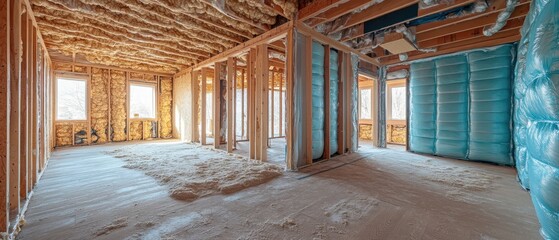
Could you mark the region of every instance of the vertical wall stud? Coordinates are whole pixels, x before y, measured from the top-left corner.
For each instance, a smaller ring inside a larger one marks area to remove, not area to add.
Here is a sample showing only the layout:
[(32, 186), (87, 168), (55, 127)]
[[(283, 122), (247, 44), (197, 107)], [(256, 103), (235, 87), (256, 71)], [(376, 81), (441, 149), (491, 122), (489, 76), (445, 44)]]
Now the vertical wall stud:
[(233, 102), (234, 87), (235, 81), (234, 82), (235, 74), (235, 61), (233, 57), (229, 57), (227, 60), (227, 77), (226, 81), (227, 91), (226, 107), (227, 115), (227, 152), (231, 153), (233, 151), (234, 141), (233, 135), (234, 133), (234, 121), (233, 106), (236, 102)]
[(214, 144), (214, 148), (219, 148), (221, 141), (221, 137), (220, 135), (221, 131), (220, 114), (221, 116), (220, 95), (220, 85), (221, 85), (220, 81), (221, 63), (216, 62), (214, 67), (213, 88), (213, 105), (212, 103), (213, 111), (213, 120), (214, 125), (213, 130)]
[(324, 146), (323, 159), (330, 159), (330, 46), (326, 44), (325, 48), (324, 63), (324, 114), (325, 118), (324, 125)]
[(207, 78), (206, 76), (207, 72), (207, 68), (203, 68), (201, 71), (201, 89), (200, 96), (201, 94), (200, 113), (201, 114), (200, 121), (201, 128), (200, 133), (200, 141), (201, 145), (205, 145), (206, 143), (206, 116), (206, 107), (207, 109), (206, 102), (206, 93)]

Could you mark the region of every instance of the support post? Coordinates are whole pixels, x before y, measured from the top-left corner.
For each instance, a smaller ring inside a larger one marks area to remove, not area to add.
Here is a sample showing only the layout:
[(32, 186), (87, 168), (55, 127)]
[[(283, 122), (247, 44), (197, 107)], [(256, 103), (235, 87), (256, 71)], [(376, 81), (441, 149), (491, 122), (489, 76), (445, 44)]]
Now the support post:
[(191, 142), (197, 142), (199, 141), (198, 120), (198, 114), (199, 106), (198, 102), (199, 98), (199, 86), (200, 86), (198, 82), (199, 77), (199, 71), (192, 71), (191, 74), (191, 86), (192, 100), (191, 98), (192, 106), (192, 110), (191, 114), (192, 118), (192, 127), (191, 125), (192, 131)]
[(234, 86), (235, 82), (234, 77), (235, 79), (235, 61), (233, 57), (229, 57), (227, 60), (227, 77), (226, 81), (227, 91), (226, 107), (227, 115), (227, 152), (230, 153), (233, 151), (234, 141), (234, 136), (233, 138), (234, 131), (233, 106), (236, 102), (233, 102)]
[(294, 115), (293, 111), (294, 105), (294, 90), (295, 50), (295, 28), (290, 28), (287, 33), (286, 42), (286, 65), (285, 70), (286, 78), (285, 82), (286, 86), (286, 115), (285, 119), (286, 123), (286, 129), (285, 134), (287, 147), (286, 158), (286, 168), (292, 170), (296, 169), (296, 160), (294, 156), (294, 151), (293, 140), (295, 136), (293, 127)]
[(200, 121), (201, 128), (200, 131), (201, 131), (200, 136), (200, 141), (201, 145), (206, 145), (206, 118), (207, 118), (206, 114), (207, 108), (206, 104), (207, 78), (206, 76), (207, 72), (207, 68), (202, 68), (201, 71), (201, 91), (200, 96), (201, 94), (200, 113), (201, 114)]
[(248, 134), (247, 136), (249, 140), (249, 159), (256, 159), (256, 124), (255, 119), (256, 119), (255, 115), (256, 105), (256, 81), (255, 77), (256, 57), (256, 50), (251, 47), (248, 57), (247, 70), (248, 76), (247, 80), (248, 90), (248, 110), (249, 114), (248, 119)]
[(346, 149), (345, 132), (345, 122), (346, 124), (345, 117), (346, 112), (345, 101), (345, 90), (346, 76), (345, 74), (347, 70), (345, 63), (345, 58), (346, 54), (340, 51), (338, 55), (338, 69), (339, 67), (338, 76), (338, 125), (337, 129), (338, 135), (338, 147), (337, 154), (344, 154)]
[(10, 58), (10, 32), (9, 28), (10, 24), (10, 1), (0, 1), (0, 29), (5, 30), (0, 36), (0, 50), (3, 52), (0, 55), (0, 97), (1, 99), (0, 104), (0, 187), (0, 232), (5, 232), (7, 233), (9, 225), (9, 211), (8, 207), (9, 199), (10, 153), (9, 135), (10, 135), (9, 125), (10, 117)]
[(306, 164), (311, 166), (312, 162), (312, 116), (312, 37), (307, 35), (305, 44), (306, 52), (305, 60), (304, 64), (306, 64), (305, 83), (305, 105), (304, 109), (306, 116), (304, 126), (305, 126), (304, 130), (306, 131), (305, 147), (306, 151)]
[(220, 120), (221, 109), (220, 102), (220, 85), (221, 85), (220, 81), (221, 63), (216, 62), (214, 67), (213, 88), (213, 105), (212, 103), (213, 111), (213, 115), (214, 125), (213, 130), (214, 144), (214, 148), (217, 149), (219, 148), (221, 139), (220, 135), (221, 131)]
[(10, 70), (10, 117), (9, 124), (10, 128), (9, 133), (10, 164), (9, 179), (9, 201), (10, 209), (13, 210), (19, 211), (19, 195), (20, 154), (20, 97), (21, 99), (20, 90), (20, 74), (20, 49), (21, 45), (20, 41), (21, 37), (21, 29), (20, 25), (21, 19), (21, 4), (19, 0), (9, 0), (10, 4), (10, 19), (9, 30), (10, 42), (9, 46)]
[(257, 160), (266, 161), (267, 159), (268, 125), (268, 100), (269, 82), (268, 47), (265, 43), (261, 45), (257, 46), (256, 84), (256, 112), (256, 156)]
[(20, 116), (21, 120), (20, 127), (21, 125), (20, 144), (20, 199), (27, 199), (27, 195), (29, 191), (28, 184), (28, 146), (28, 99), (30, 95), (28, 91), (28, 84), (29, 48), (28, 42), (29, 38), (29, 32), (28, 30), (29, 26), (28, 13), (27, 11), (21, 15), (21, 28), (23, 47), (21, 67), (21, 82), (20, 89), (22, 97), (21, 98), (21, 114)]
[(330, 159), (330, 46), (325, 44), (324, 67), (324, 114), (325, 118), (324, 127), (324, 146), (323, 159)]

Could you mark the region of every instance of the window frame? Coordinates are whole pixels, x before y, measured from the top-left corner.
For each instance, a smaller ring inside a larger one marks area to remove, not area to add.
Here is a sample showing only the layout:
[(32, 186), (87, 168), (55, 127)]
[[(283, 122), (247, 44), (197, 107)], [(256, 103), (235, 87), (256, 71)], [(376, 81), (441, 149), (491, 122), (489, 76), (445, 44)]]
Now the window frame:
[[(139, 81), (133, 80), (129, 80), (128, 89), (128, 94), (127, 99), (128, 97), (127, 112), (127, 118), (131, 120), (132, 121), (140, 120), (141, 121), (157, 121), (158, 117), (158, 111), (159, 93), (158, 84), (154, 82)], [(154, 116), (153, 118), (149, 118), (141, 117), (136, 118), (132, 116), (131, 107), (132, 100), (131, 95), (131, 89), (133, 85), (136, 86), (152, 87), (154, 90), (154, 101), (153, 99), (154, 107)]]
[[(89, 122), (90, 102), (90, 96), (89, 85), (90, 87), (89, 77), (87, 76), (75, 74), (71, 74), (58, 73), (55, 74), (54, 89), (54, 122), (58, 123), (77, 122)], [(58, 119), (58, 105), (59, 99), (58, 90), (59, 80), (70, 80), (81, 81), (85, 82), (85, 94), (86, 92), (85, 101), (86, 110), (85, 113), (85, 119)]]
[[(407, 110), (405, 113), (405, 118), (403, 119), (393, 119), (392, 114), (392, 93), (391, 89), (396, 88), (403, 87), (406, 95), (407, 96), (406, 87), (406, 80), (404, 77), (403, 79), (399, 79), (389, 80), (386, 83), (386, 118), (387, 122), (399, 122), (399, 123), (408, 121), (407, 120), (408, 116)], [(406, 97), (405, 101), (406, 105), (406, 110), (407, 108), (407, 97)]]

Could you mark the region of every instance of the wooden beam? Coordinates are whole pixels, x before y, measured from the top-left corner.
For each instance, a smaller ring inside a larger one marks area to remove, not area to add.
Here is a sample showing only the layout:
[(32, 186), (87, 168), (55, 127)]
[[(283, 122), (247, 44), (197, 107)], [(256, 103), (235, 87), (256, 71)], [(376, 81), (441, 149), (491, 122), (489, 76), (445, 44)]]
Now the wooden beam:
[[(461, 17), (449, 18), (443, 19), (445, 20), (438, 21), (422, 24), (416, 27), (416, 33), (419, 33), (432, 30), (443, 27), (455, 24), (464, 22), (480, 17), (492, 14), (497, 12), (501, 12), (506, 6), (507, 0), (494, 0), (496, 1), (489, 2), (489, 6), (487, 10), (483, 12), (470, 14), (471, 15), (466, 15)], [(531, 2), (531, 0), (520, 0), (517, 6), (523, 5)]]
[(459, 42), (454, 44), (450, 44), (439, 47), (437, 51), (433, 52), (425, 53), (416, 51), (408, 54), (408, 59), (405, 61), (400, 61), (397, 56), (390, 56), (384, 59), (381, 59), (381, 62), (386, 65), (390, 65), (409, 62), (414, 60), (431, 57), (452, 53), (457, 52), (469, 50), (479, 48), (495, 46), (502, 44), (515, 42), (520, 40), (520, 34), (516, 33), (512, 34), (509, 31), (501, 33), (498, 33), (489, 38), (473, 39)]
[(225, 61), (229, 57), (236, 57), (245, 53), (249, 51), (249, 49), (256, 46), (260, 44), (266, 44), (271, 43), (285, 37), (288, 29), (293, 28), (295, 22), (291, 21), (260, 35), (249, 40), (219, 54), (201, 62), (193, 66), (183, 70), (179, 71), (176, 75), (181, 75), (196, 69), (209, 66), (216, 62)]
[(38, 110), (38, 74), (38, 68), (37, 64), (38, 56), (38, 41), (37, 28), (33, 26), (32, 33), (32, 63), (32, 70), (31, 77), (32, 81), (31, 85), (30, 85), (32, 89), (31, 94), (32, 98), (31, 107), (32, 118), (30, 130), (32, 130), (31, 135), (32, 144), (30, 156), (32, 157), (31, 161), (32, 179), (32, 187), (35, 185), (38, 179), (38, 143), (39, 145), (38, 136), (38, 124), (37, 126), (38, 117), (36, 113)]
[(341, 0), (318, 0), (312, 2), (308, 5), (298, 11), (297, 17), (299, 21), (304, 21), (308, 19), (310, 19), (318, 15), (328, 11), (333, 8), (335, 9), (338, 8), (342, 8), (343, 3), (342, 5), (339, 4), (347, 1)]
[(269, 128), (269, 136), (273, 138), (274, 136), (274, 93), (275, 79), (277, 75), (277, 72), (273, 72), (272, 70), (270, 78), (271, 84), (269, 91), (271, 91), (271, 101), (270, 105), (271, 111), (271, 116), (269, 120), (271, 122), (271, 126)]
[(7, 233), (9, 226), (9, 197), (10, 155), (10, 146), (9, 142), (10, 130), (9, 124), (10, 114), (10, 84), (11, 80), (10, 69), (10, 14), (11, 10), (10, 5), (10, 1), (0, 1), (0, 28), (3, 32), (0, 36), (0, 50), (3, 52), (0, 55), (0, 97), (3, 101), (0, 101), (0, 182), (0, 232)]
[[(458, 24), (454, 24), (428, 31), (421, 32), (416, 35), (416, 39), (420, 42), (436, 38), (447, 35), (477, 28), (481, 26), (485, 26), (494, 24), (498, 16), (499, 12), (496, 12), (491, 14), (473, 19), (466, 23)], [(525, 17), (529, 10), (529, 5), (525, 4), (517, 7), (510, 16), (509, 21), (513, 19)]]
[(125, 68), (115, 67), (99, 64), (86, 63), (80, 62), (74, 64), (70, 61), (60, 59), (56, 58), (53, 58), (52, 63), (57, 64), (70, 64), (78, 66), (86, 67), (99, 68), (118, 71), (131, 72), (142, 74), (151, 75), (155, 75), (172, 78), (175, 74), (163, 73), (165, 72), (150, 71), (146, 71), (134, 70), (129, 68)]
[(324, 44), (328, 44), (332, 48), (344, 51), (353, 53), (359, 56), (360, 59), (368, 62), (377, 66), (381, 66), (377, 60), (370, 57), (362, 53), (355, 49), (349, 47), (322, 34), (309, 27), (304, 24), (300, 24), (298, 23), (296, 27), (299, 32), (305, 35), (310, 36), (315, 40)]
[(203, 68), (202, 70), (201, 68), (201, 91), (200, 93), (201, 97), (200, 110), (201, 108), (200, 115), (201, 113), (200, 122), (201, 128), (200, 141), (201, 145), (206, 145), (206, 131), (207, 133), (206, 120), (207, 116), (206, 115), (207, 107), (206, 103), (207, 93), (206, 95), (207, 89), (207, 68)]
[(304, 131), (306, 131), (305, 144), (306, 159), (305, 160), (307, 165), (311, 165), (313, 161), (312, 154), (312, 116), (312, 54), (313, 37), (306, 37), (304, 42), (306, 51), (305, 52), (304, 62), (301, 64), (305, 64), (305, 68), (306, 72), (304, 74), (305, 87), (305, 91), (306, 91), (304, 95), (305, 99), (305, 103), (304, 110), (306, 117), (304, 123)]
[(345, 143), (345, 108), (346, 110), (345, 103), (345, 71), (347, 71), (344, 64), (345, 56), (344, 52), (339, 51), (338, 54), (338, 113), (337, 117), (338, 123), (337, 129), (338, 145), (337, 154), (341, 154), (345, 153), (345, 148), (346, 150)]
[(256, 143), (255, 150), (256, 159), (263, 161), (267, 161), (268, 132), (268, 120), (269, 122), (268, 109), (269, 73), (268, 66), (268, 47), (265, 43), (261, 45), (257, 46), (256, 57), (256, 93), (255, 97), (256, 107), (255, 111), (256, 121), (255, 123), (256, 137), (255, 141)]
[(293, 143), (295, 135), (293, 122), (294, 120), (294, 114), (293, 110), (294, 106), (294, 86), (295, 54), (295, 29), (289, 29), (287, 33), (286, 42), (286, 65), (285, 70), (286, 78), (285, 82), (286, 86), (286, 113), (285, 118), (286, 124), (286, 128), (285, 132), (287, 148), (286, 151), (286, 168), (290, 170), (296, 170), (296, 160), (294, 156), (294, 147)]
[(199, 127), (198, 123), (199, 97), (199, 87), (200, 89), (199, 79), (200, 71), (193, 71), (191, 74), (191, 84), (192, 100), (191, 98), (192, 104), (192, 114), (191, 112), (192, 120), (192, 137), (191, 141), (194, 142), (199, 142), (200, 135), (199, 132), (198, 127)]
[(9, 199), (9, 203), (11, 211), (19, 212), (20, 203), (19, 199), (20, 195), (19, 187), (20, 162), (20, 101), (21, 97), (20, 90), (21, 79), (20, 58), (19, 60), (21, 43), (21, 28), (20, 24), (21, 20), (21, 5), (19, 0), (9, 0), (10, 18), (9, 30), (10, 42), (9, 46), (10, 68), (10, 116), (9, 120), (10, 126), (9, 139), (10, 158)]
[(227, 152), (232, 154), (234, 145), (234, 138), (233, 136), (234, 132), (234, 128), (233, 105), (235, 105), (235, 102), (233, 102), (233, 97), (235, 86), (234, 87), (235, 81), (234, 82), (235, 74), (235, 60), (233, 57), (229, 57), (227, 61), (227, 77), (226, 81), (227, 91), (226, 101), (227, 121)]
[(28, 82), (29, 50), (29, 30), (28, 32), (29, 24), (28, 12), (26, 11), (21, 16), (21, 24), (22, 48), (21, 75), (21, 81), (20, 88), (21, 96), (20, 128), (21, 126), (20, 141), (20, 199), (27, 199), (27, 195), (30, 190), (28, 187), (28, 167), (29, 163), (28, 152), (28, 104), (29, 92)]
[(221, 112), (221, 108), (220, 97), (221, 93), (220, 85), (221, 87), (220, 81), (221, 63), (216, 62), (214, 68), (214, 75), (212, 83), (213, 89), (213, 105), (212, 103), (213, 111), (213, 118), (214, 124), (213, 128), (214, 146), (215, 150), (219, 148), (221, 144), (221, 124), (220, 120)]
[(330, 49), (329, 45), (325, 45), (324, 66), (324, 115), (325, 119), (324, 124), (324, 146), (323, 159), (330, 159), (330, 120), (331, 122), (330, 115), (330, 58)]
[(366, 9), (358, 13), (352, 14), (344, 25), (336, 30), (339, 31), (351, 27), (369, 20), (377, 18), (397, 10), (402, 9), (417, 3), (417, 0), (392, 0), (388, 1), (384, 1), (380, 3)]
[[(346, 72), (345, 70), (346, 78), (345, 94), (346, 100), (346, 109), (350, 111), (355, 103), (352, 100), (352, 87), (354, 79), (353, 78), (353, 74), (351, 60), (351, 56), (348, 52), (345, 55), (346, 61), (345, 59), (345, 64)], [(347, 147), (351, 153), (352, 151), (352, 146), (354, 146), (358, 143), (354, 143), (352, 137), (352, 114), (346, 113), (345, 128), (346, 137), (345, 135), (346, 149)]]
[[(424, 41), (418, 42), (419, 47), (424, 48), (431, 48), (440, 46), (451, 43), (455, 43), (466, 40), (477, 38), (487, 38), (483, 34), (483, 26), (478, 28), (464, 31)], [(505, 26), (499, 32), (514, 31), (517, 33), (522, 26), (525, 18), (523, 17), (509, 20)]]
[(249, 148), (249, 159), (256, 159), (256, 112), (255, 114), (256, 106), (256, 78), (255, 74), (256, 60), (256, 49), (251, 49), (248, 55), (247, 60), (247, 76), (248, 92), (247, 90), (248, 98), (248, 113), (249, 111), (248, 120), (248, 128)]

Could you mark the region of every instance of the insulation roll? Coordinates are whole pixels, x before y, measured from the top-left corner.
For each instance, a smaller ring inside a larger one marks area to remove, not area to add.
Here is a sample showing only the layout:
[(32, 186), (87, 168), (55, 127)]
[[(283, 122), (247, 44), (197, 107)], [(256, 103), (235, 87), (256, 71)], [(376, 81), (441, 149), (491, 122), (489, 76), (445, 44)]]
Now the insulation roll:
[(511, 77), (513, 60), (511, 55), (512, 45), (507, 45), (491, 51), (477, 51), (468, 54), (468, 61), (470, 68), (470, 81), (469, 85), (470, 93), (470, 112), (469, 151), (468, 158), (478, 160), (491, 162), (506, 165), (513, 165), (511, 154), (511, 131), (510, 127), (511, 123)]
[(427, 62), (412, 63), (410, 68), (412, 72), (410, 82), (410, 140), (410, 150), (415, 152), (433, 154), (435, 153), (436, 121), (436, 74), (434, 61)]
[(323, 155), (324, 147), (324, 76), (324, 46), (317, 42), (313, 41), (312, 48), (312, 159), (318, 159)]
[(436, 96), (437, 100), (436, 129), (435, 154), (443, 156), (466, 159), (468, 144), (468, 69), (467, 60), (465, 55), (458, 55), (449, 57), (442, 58), (435, 61), (436, 69)]
[(515, 94), (515, 143), (519, 144), (515, 153), (519, 177), (524, 187), (529, 188), (532, 199), (541, 228), (542, 237), (546, 239), (559, 239), (559, 98), (559, 28), (559, 1), (536, 0), (531, 3), (530, 10), (521, 31), (522, 36), (520, 41), (518, 55), (519, 60), (516, 67)]

